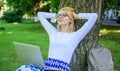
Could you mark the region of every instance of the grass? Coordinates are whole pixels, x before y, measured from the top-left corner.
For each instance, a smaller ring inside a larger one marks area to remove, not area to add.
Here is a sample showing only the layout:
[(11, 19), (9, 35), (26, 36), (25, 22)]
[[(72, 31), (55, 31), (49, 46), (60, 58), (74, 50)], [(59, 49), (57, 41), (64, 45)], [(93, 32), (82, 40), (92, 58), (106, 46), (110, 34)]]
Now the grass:
[(18, 59), (14, 48), (13, 47), (12, 42), (14, 41), (26, 43), (40, 46), (41, 48), (44, 59), (48, 58), (47, 57), (48, 41), (48, 37), (46, 33), (41, 26), (40, 23), (31, 23), (27, 22), (29, 23), (23, 23), (25, 24), (21, 23), (17, 24), (17, 23), (10, 24), (8, 23), (4, 23), (0, 22), (0, 27), (5, 27), (5, 30), (0, 30), (0, 71), (15, 71), (15, 69), (19, 67), (21, 64)]
[[(7, 23), (0, 21), (0, 26), (1, 27), (5, 29), (0, 29), (0, 71), (15, 71), (20, 65), (21, 67), (21, 63), (19, 61), (14, 48), (13, 47), (12, 42), (14, 41), (26, 43), (40, 46), (41, 48), (41, 49), (43, 56), (44, 59), (47, 59), (48, 49), (49, 44), (47, 43), (49, 43), (48, 36), (43, 28), (38, 21), (38, 23), (29, 22), (19, 23)], [(100, 32), (99, 45), (103, 46), (111, 50), (115, 66), (115, 70), (118, 71), (120, 71), (120, 42), (120, 31), (119, 27), (102, 26)]]
[(100, 32), (100, 36), (99, 40), (100, 38), (99, 43), (100, 45), (109, 49), (112, 53), (114, 63), (114, 67), (116, 71), (120, 71), (120, 25), (119, 27), (115, 26), (117, 27), (113, 26), (102, 26)]

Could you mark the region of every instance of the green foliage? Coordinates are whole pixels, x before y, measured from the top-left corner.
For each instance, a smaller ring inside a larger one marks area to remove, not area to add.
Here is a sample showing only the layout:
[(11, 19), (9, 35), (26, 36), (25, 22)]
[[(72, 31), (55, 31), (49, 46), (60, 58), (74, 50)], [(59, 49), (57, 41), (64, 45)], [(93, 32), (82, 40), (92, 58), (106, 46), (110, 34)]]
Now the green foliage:
[(59, 5), (60, 1), (61, 0), (5, 0), (7, 1), (7, 5), (9, 6), (11, 10), (14, 10), (18, 8), (22, 10), (21, 11), (25, 14), (34, 15), (38, 12), (37, 11), (41, 10), (39, 11), (46, 11), (47, 12), (51, 10), (51, 12), (57, 12), (58, 10)]
[(49, 0), (51, 1), (50, 6), (51, 12), (58, 12), (60, 1), (61, 0)]
[(1, 0), (0, 1), (0, 11), (1, 9), (4, 4), (5, 3)]
[(49, 3), (38, 10), (41, 10), (39, 11), (49, 12), (50, 10), (50, 8)]
[(104, 0), (103, 10), (104, 10), (108, 9), (106, 10), (113, 9), (120, 9), (119, 6), (120, 8), (120, 0)]
[(5, 12), (4, 13), (4, 17), (3, 15), (2, 19), (8, 22), (21, 22), (22, 16), (23, 15), (21, 9), (20, 11), (19, 9), (14, 11), (8, 10)]
[(32, 8), (38, 3), (42, 0), (6, 0), (8, 4), (11, 8), (15, 9), (19, 7), (24, 13), (31, 13), (32, 12)]

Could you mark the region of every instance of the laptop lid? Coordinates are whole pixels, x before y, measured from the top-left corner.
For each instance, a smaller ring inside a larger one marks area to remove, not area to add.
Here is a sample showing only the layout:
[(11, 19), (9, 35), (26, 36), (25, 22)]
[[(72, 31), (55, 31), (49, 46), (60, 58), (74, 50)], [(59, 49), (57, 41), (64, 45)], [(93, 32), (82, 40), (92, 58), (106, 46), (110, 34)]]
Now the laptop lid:
[(45, 67), (43, 58), (40, 50), (39, 46), (27, 44), (18, 42), (13, 42), (13, 46), (14, 46), (19, 59), (21, 63), (26, 65), (27, 64), (32, 64), (36, 66), (37, 67)]

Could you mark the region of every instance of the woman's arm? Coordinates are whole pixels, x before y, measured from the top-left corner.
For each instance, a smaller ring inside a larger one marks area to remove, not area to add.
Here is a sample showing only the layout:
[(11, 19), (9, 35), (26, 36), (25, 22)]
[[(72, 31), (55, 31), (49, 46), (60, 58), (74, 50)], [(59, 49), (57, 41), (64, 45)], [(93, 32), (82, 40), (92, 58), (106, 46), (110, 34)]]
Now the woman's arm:
[(38, 16), (41, 23), (45, 29), (48, 34), (50, 35), (54, 32), (58, 30), (46, 19), (51, 18), (55, 18), (55, 15), (57, 14), (53, 13), (43, 12), (38, 12)]
[(79, 13), (78, 18), (81, 19), (87, 19), (87, 20), (83, 26), (78, 30), (76, 31), (77, 35), (77, 38), (75, 38), (80, 40), (80, 41), (84, 38), (94, 25), (97, 19), (98, 15), (95, 13)]

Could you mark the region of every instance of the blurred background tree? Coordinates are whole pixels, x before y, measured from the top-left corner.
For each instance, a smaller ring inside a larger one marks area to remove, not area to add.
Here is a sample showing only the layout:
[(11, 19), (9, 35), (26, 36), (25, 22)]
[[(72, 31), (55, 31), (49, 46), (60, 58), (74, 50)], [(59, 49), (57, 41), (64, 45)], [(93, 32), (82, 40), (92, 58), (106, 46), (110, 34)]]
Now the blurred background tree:
[(107, 9), (108, 9), (108, 10), (112, 8), (113, 9), (120, 9), (120, 0), (103, 0), (103, 11)]
[[(27, 18), (29, 16), (30, 17), (34, 17), (37, 13), (39, 11), (53, 12), (57, 12), (58, 11), (59, 1), (61, 0), (6, 0), (8, 7), (8, 8), (4, 13), (3, 19), (4, 19), (8, 22), (12, 22), (17, 21), (18, 22), (22, 19), (23, 15), (27, 15)], [(0, 9), (2, 6), (2, 0), (0, 3)], [(17, 18), (20, 18), (18, 19), (15, 19), (17, 15)]]
[[(7, 6), (8, 7), (5, 13), (4, 13), (4, 16), (5, 14), (12, 14), (13, 15), (13, 12), (15, 15), (18, 15), (18, 17), (19, 19), (18, 20), (22, 19), (22, 18), (26, 18), (27, 17), (27, 18), (30, 18), (36, 16), (36, 15), (38, 11), (46, 11), (46, 12), (56, 12), (56, 14), (59, 8), (59, 5), (60, 5), (60, 0), (0, 0), (0, 10), (6, 4), (7, 4)], [(119, 7), (120, 6), (120, 0), (111, 0), (110, 2), (109, 0), (105, 0), (103, 1), (103, 8), (102, 8), (102, 11), (104, 12), (104, 11), (112, 8), (112, 9), (120, 9)], [(7, 19), (10, 18), (11, 21), (11, 17), (9, 17), (9, 16), (12, 16), (10, 15), (8, 16), (8, 18)], [(13, 22), (17, 20), (13, 20)], [(6, 1), (6, 3), (4, 3)], [(5, 18), (5, 17), (2, 17)], [(7, 16), (7, 15), (6, 16)]]
[(4, 4), (3, 0), (0, 0), (0, 11), (1, 9)]
[(6, 0), (7, 2), (8, 8), (9, 6), (8, 11), (7, 9), (4, 13), (3, 19), (8, 22), (21, 22), (23, 15), (27, 14), (27, 16), (29, 16), (34, 15), (39, 6), (40, 0)]

